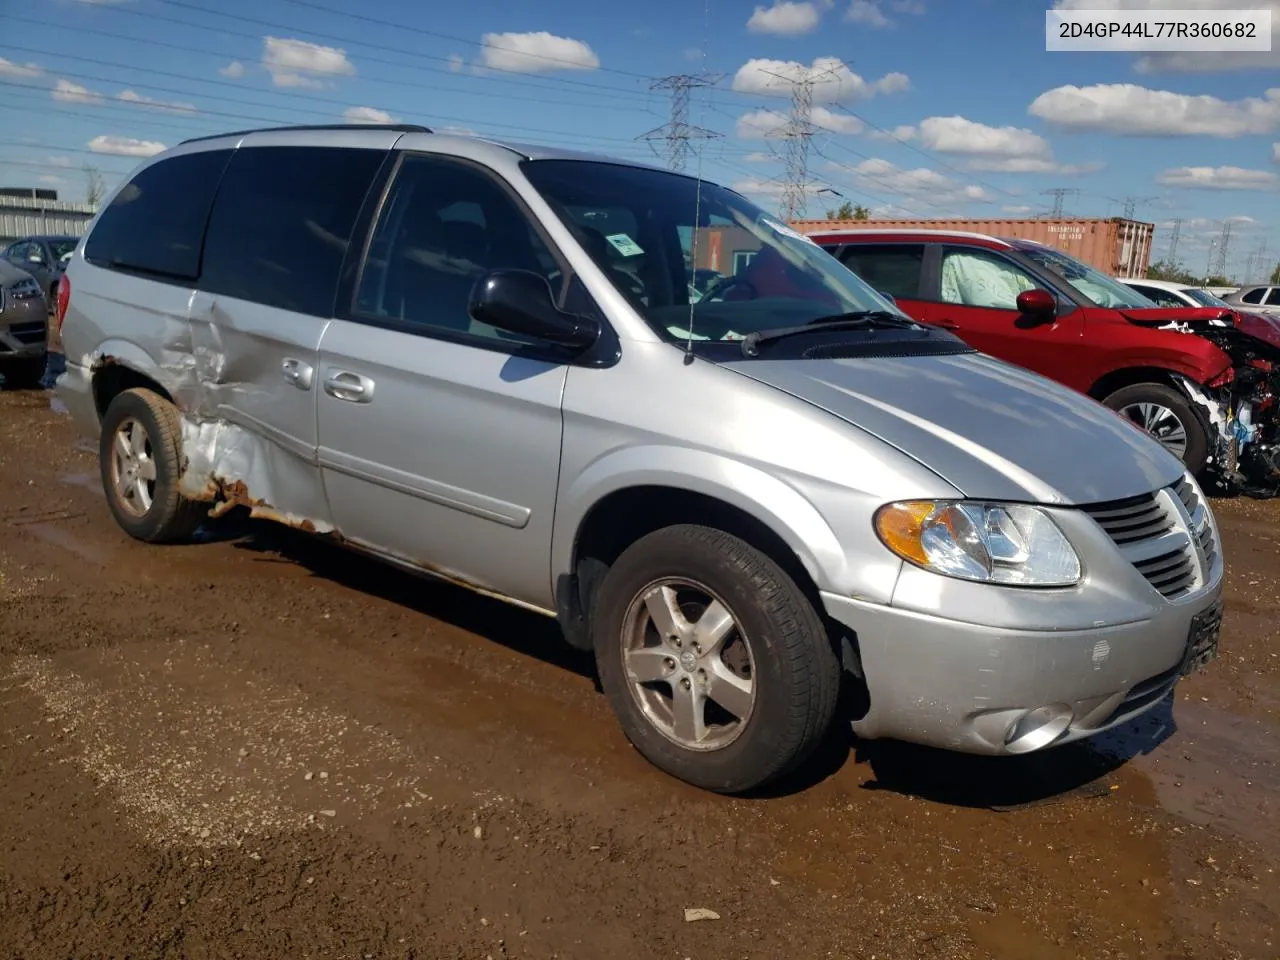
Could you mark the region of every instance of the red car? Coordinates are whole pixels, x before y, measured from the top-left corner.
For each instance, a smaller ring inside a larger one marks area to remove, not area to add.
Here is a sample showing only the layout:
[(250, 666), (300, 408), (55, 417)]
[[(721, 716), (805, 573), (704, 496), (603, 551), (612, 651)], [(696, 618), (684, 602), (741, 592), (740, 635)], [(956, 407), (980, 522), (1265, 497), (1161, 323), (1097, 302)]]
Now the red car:
[(1085, 393), (1143, 427), (1183, 460), (1193, 472), (1258, 495), (1274, 495), (1280, 488), (1280, 406), (1280, 324), (1221, 308), (1163, 308), (1113, 278), (1049, 246), (1032, 241), (960, 232), (872, 228), (808, 235), (877, 289), (893, 297), (902, 310), (919, 321), (949, 329), (983, 352), (1034, 371)]

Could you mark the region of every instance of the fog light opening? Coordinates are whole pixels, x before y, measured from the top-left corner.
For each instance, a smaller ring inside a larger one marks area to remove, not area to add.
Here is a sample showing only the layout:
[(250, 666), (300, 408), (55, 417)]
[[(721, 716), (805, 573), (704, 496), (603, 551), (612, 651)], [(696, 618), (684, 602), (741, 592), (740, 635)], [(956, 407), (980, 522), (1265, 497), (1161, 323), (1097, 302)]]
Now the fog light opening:
[(1015, 754), (1029, 753), (1047, 747), (1065, 733), (1070, 724), (1073, 714), (1071, 708), (1064, 704), (1052, 704), (1039, 707), (1025, 713), (1011, 724), (1005, 736), (1005, 748), (1008, 753)]

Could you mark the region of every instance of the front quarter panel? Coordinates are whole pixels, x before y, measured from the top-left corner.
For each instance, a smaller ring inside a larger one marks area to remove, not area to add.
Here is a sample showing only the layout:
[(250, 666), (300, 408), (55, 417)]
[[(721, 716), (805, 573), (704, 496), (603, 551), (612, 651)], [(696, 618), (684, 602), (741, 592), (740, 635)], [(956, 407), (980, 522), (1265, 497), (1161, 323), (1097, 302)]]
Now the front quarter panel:
[(893, 499), (955, 496), (955, 489), (913, 460), (830, 414), (771, 387), (701, 359), (685, 366), (680, 350), (668, 344), (628, 343), (621, 363), (607, 370), (573, 368), (566, 383), (564, 448), (553, 547), (553, 577), (572, 571), (577, 533), (593, 507), (611, 493), (637, 486), (665, 486), (715, 497), (762, 520), (791, 547), (820, 588), (878, 603), (888, 603), (902, 565), (875, 537), (871, 519), (878, 506)]

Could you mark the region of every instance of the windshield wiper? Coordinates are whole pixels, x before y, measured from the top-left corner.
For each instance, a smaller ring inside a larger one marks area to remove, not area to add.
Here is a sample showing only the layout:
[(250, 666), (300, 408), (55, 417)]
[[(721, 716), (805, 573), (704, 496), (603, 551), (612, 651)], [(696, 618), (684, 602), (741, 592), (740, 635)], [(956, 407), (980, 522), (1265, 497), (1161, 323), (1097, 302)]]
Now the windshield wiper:
[(758, 356), (760, 344), (786, 338), (795, 335), (817, 332), (817, 328), (824, 330), (843, 330), (885, 328), (916, 329), (921, 327), (915, 321), (896, 313), (880, 310), (863, 310), (830, 315), (817, 318), (805, 324), (756, 332), (747, 335), (741, 342), (742, 353), (749, 358)]

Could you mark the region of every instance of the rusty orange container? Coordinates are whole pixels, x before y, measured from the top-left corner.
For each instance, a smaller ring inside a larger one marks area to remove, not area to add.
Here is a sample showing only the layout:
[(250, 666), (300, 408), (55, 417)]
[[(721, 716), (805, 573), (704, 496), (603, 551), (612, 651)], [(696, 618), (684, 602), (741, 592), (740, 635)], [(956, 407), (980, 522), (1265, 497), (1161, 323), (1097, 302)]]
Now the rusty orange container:
[(879, 220), (799, 220), (792, 223), (793, 227), (803, 233), (832, 230), (873, 229), (924, 229), (975, 232), (997, 237), (1033, 240), (1052, 246), (1108, 274), (1127, 277), (1145, 277), (1150, 261), (1155, 224), (1117, 217), (1102, 219), (927, 219)]

